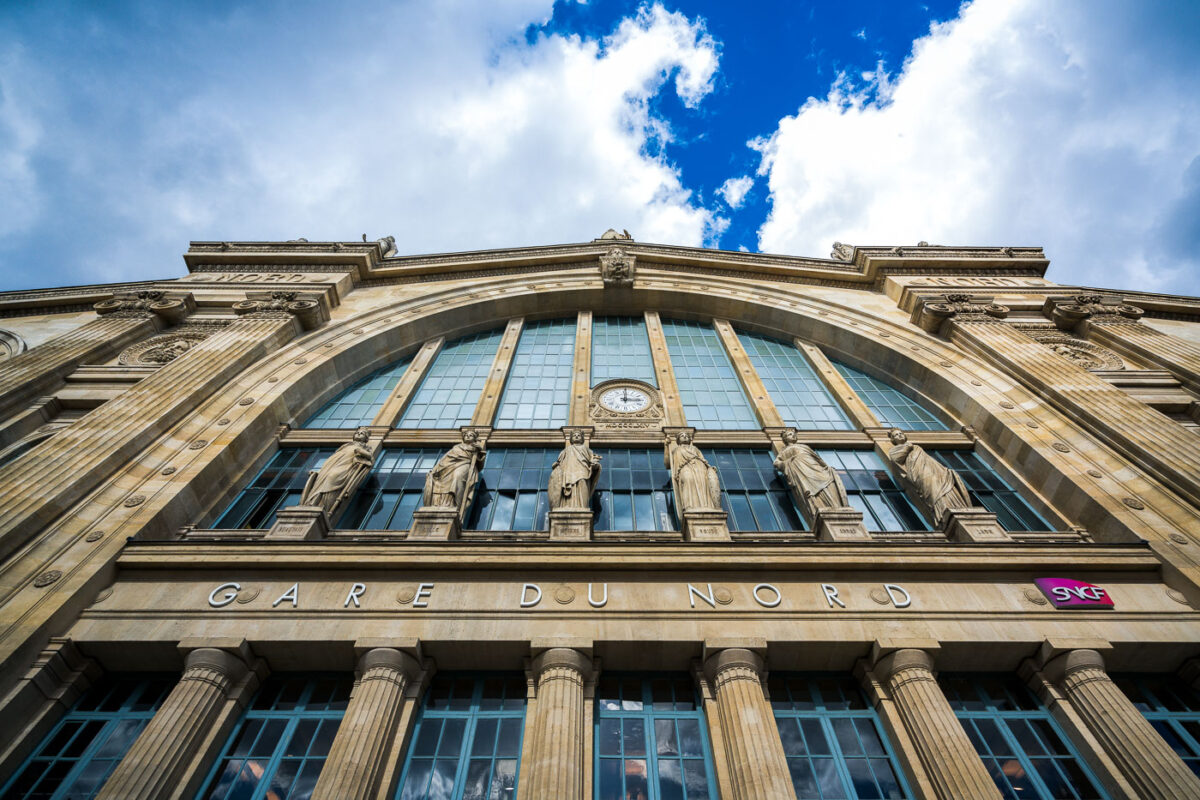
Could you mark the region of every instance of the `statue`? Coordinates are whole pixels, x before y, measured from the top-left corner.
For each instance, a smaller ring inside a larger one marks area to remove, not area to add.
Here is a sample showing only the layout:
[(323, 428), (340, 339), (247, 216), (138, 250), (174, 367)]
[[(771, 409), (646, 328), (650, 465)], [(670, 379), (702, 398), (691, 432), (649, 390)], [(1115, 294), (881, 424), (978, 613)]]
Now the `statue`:
[(633, 285), (636, 258), (620, 247), (613, 246), (600, 258), (601, 270), (603, 283), (607, 287), (628, 287)]
[(342, 445), (316, 470), (311, 470), (298, 505), (319, 507), (331, 515), (351, 494), (370, 470), (374, 461), (374, 452), (367, 444), (369, 432), (367, 428), (361, 427), (356, 430), (351, 442)]
[(474, 495), (478, 480), (478, 474), (485, 457), (485, 447), (478, 443), (478, 433), (468, 429), (462, 433), (462, 442), (451, 448), (437, 463), (426, 477), (422, 503), (427, 508), (456, 508), (460, 521), (469, 507)]
[(384, 258), (392, 256), (398, 252), (397, 249), (394, 236), (389, 235), (376, 240), (380, 247), (381, 253)]
[(845, 244), (841, 242), (835, 241), (832, 246), (830, 258), (837, 260), (846, 261), (852, 260), (854, 249), (852, 245)]
[(845, 489), (837, 473), (821, 459), (811, 447), (798, 443), (796, 431), (789, 429), (783, 433), (784, 448), (774, 462), (775, 467), (784, 475), (787, 482), (802, 499), (811, 520), (819, 509), (850, 507)]
[(685, 431), (677, 434), (672, 441), (669, 437), (665, 443), (664, 462), (671, 472), (675, 504), (680, 516), (686, 512), (702, 510), (707, 511), (720, 510), (720, 490), (717, 472), (705, 459), (701, 452), (692, 442), (691, 434)]
[(571, 432), (569, 439), (553, 465), (549, 480), (549, 502), (551, 510), (566, 509), (589, 509), (592, 493), (600, 471), (600, 457), (594, 454), (585, 442), (583, 431), (576, 430)]
[(933, 518), (933, 524), (940, 526), (946, 511), (953, 509), (968, 509), (973, 507), (967, 487), (960, 476), (953, 470), (934, 459), (922, 447), (908, 442), (906, 435), (900, 429), (892, 429), (888, 436), (893, 445), (888, 454), (889, 459), (896, 464), (902, 477), (928, 508)]

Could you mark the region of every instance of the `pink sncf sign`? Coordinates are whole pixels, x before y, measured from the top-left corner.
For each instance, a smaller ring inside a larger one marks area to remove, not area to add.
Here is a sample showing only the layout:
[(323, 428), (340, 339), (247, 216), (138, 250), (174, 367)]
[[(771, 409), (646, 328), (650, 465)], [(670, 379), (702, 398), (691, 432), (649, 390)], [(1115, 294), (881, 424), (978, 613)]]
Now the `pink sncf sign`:
[(1041, 591), (1051, 602), (1055, 608), (1113, 608), (1114, 604), (1107, 592), (1102, 588), (1089, 583), (1067, 578), (1037, 578), (1034, 582)]

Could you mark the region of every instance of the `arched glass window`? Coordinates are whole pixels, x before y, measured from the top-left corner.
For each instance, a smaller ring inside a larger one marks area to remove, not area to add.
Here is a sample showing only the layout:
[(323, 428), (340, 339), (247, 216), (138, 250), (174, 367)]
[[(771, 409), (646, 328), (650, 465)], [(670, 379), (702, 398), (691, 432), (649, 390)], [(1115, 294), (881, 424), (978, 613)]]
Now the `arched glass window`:
[(710, 324), (665, 319), (662, 324), (668, 352), (679, 389), (681, 402), (688, 425), (705, 429), (756, 429), (761, 427), (745, 394), (717, 333)]
[(911, 430), (946, 430), (947, 426), (928, 410), (896, 389), (877, 379), (831, 358), (831, 362), (859, 397), (870, 409), (884, 426), (901, 428)]
[(412, 357), (403, 359), (374, 372), (337, 396), (303, 424), (302, 428), (338, 428), (355, 427), (371, 424), (412, 361)]
[(575, 319), (528, 322), (523, 328), (511, 365), (495, 423), (497, 429), (555, 428), (567, 424), (577, 323)]
[(456, 428), (470, 423), (496, 354), (504, 329), (498, 329), (461, 338), (444, 345), (430, 367), (420, 386), (395, 427), (405, 429), (432, 428)]
[(649, 340), (644, 317), (601, 316), (595, 318), (592, 328), (591, 387), (604, 381), (621, 378), (641, 380), (657, 386)]
[(793, 345), (760, 335), (741, 332), (737, 336), (785, 424), (801, 429), (828, 430), (848, 430), (854, 427), (842, 409), (817, 375), (803, 354)]

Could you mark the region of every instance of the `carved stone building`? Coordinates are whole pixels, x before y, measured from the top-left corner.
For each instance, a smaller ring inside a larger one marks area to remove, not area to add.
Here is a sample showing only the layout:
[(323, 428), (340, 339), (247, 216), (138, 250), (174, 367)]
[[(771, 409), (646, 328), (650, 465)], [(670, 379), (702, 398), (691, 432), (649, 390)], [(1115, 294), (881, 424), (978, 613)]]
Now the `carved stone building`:
[(396, 256), (393, 242), (193, 242), (184, 279), (0, 294), (0, 796), (26, 798), (641, 798), (1200, 798), (1200, 299), (1054, 285), (1040, 248), (836, 247), (831, 258), (773, 256), (646, 244), (612, 231), (589, 243), (426, 256)]

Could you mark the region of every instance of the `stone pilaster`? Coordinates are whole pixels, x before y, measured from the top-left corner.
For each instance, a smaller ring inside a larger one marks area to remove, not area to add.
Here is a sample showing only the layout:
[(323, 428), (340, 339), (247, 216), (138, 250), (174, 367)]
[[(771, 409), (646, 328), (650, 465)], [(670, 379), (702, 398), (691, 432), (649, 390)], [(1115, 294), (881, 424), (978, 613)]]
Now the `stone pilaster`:
[(419, 386), (433, 361), (439, 352), (444, 342), (444, 337), (438, 337), (425, 343), (420, 349), (401, 378), (391, 392), (372, 422), (373, 427), (392, 427), (396, 423)]
[(168, 797), (179, 786), (195, 753), (218, 718), (235, 686), (248, 673), (248, 665), (240, 655), (214, 648), (199, 648), (186, 655), (184, 674), (101, 789), (97, 800), (135, 800)]
[(213, 393), (254, 362), (292, 338), (297, 330), (297, 321), (289, 312), (270, 312), (240, 317), (118, 396), (77, 421), (47, 441), (0, 468), (0, 558), (4, 558), (104, 481), (111, 473), (184, 418)]
[(522, 799), (554, 798), (558, 800), (584, 800), (585, 711), (585, 683), (592, 670), (591, 659), (576, 649), (558, 647), (546, 650), (533, 659), (532, 666), (537, 686), (537, 704), (531, 721), (534, 726), (530, 751), (522, 756), (530, 761), (525, 783), (518, 788)]
[(805, 355), (812, 365), (817, 376), (829, 391), (855, 427), (862, 428), (878, 428), (882, 425), (876, 415), (859, 397), (842, 375), (820, 349), (814, 345), (795, 338), (794, 343)]
[(578, 313), (572, 373), (572, 382), (570, 402), (569, 426), (588, 426), (588, 415), (591, 392), (590, 379), (591, 347), (593, 324), (593, 315), (591, 311), (582, 311)]
[(664, 333), (659, 312), (647, 311), (644, 315), (651, 352), (653, 365), (664, 405), (666, 426), (687, 426), (677, 383), (667, 351)]
[(1000, 794), (937, 683), (933, 670), (933, 659), (927, 651), (918, 649), (898, 649), (881, 656), (877, 653), (871, 668), (891, 698), (916, 751), (928, 780), (941, 800), (999, 800)]
[(313, 793), (314, 800), (349, 800), (375, 797), (379, 788), (380, 778), (385, 769), (384, 756), (397, 732), (407, 685), (420, 671), (420, 665), (413, 657), (397, 649), (382, 647), (369, 650), (360, 657), (358, 665), (360, 676)]
[(98, 303), (93, 307), (100, 316), (78, 328), (32, 348), (0, 364), (0, 412), (5, 412), (53, 390), (60, 381), (82, 363), (108, 360), (132, 343), (158, 331), (165, 323), (182, 321), (194, 304), (190, 296), (166, 298), (162, 292), (141, 292), (135, 295), (121, 295)]
[(509, 321), (499, 344), (494, 360), (470, 424), (487, 426), (492, 424), (501, 399), (507, 375), (518, 345), (523, 325), (523, 318), (514, 318)]
[(715, 319), (713, 323), (716, 331), (732, 364), (744, 391), (750, 400), (760, 424), (765, 427), (781, 427), (785, 425), (775, 405), (771, 399), (761, 379), (740, 342), (731, 324), (725, 319)]
[(763, 659), (750, 649), (730, 648), (716, 652), (705, 660), (705, 671), (714, 693), (723, 736), (723, 754), (728, 772), (734, 800), (762, 800), (795, 797), (784, 752), (772, 710), (764, 695), (762, 683)]
[(1078, 649), (1045, 658), (1042, 673), (1062, 692), (1107, 754), (1136, 791), (1138, 797), (1147, 800), (1167, 800), (1171, 798), (1200, 797), (1200, 780), (1186, 765), (1106, 673), (1102, 656), (1096, 650)]

